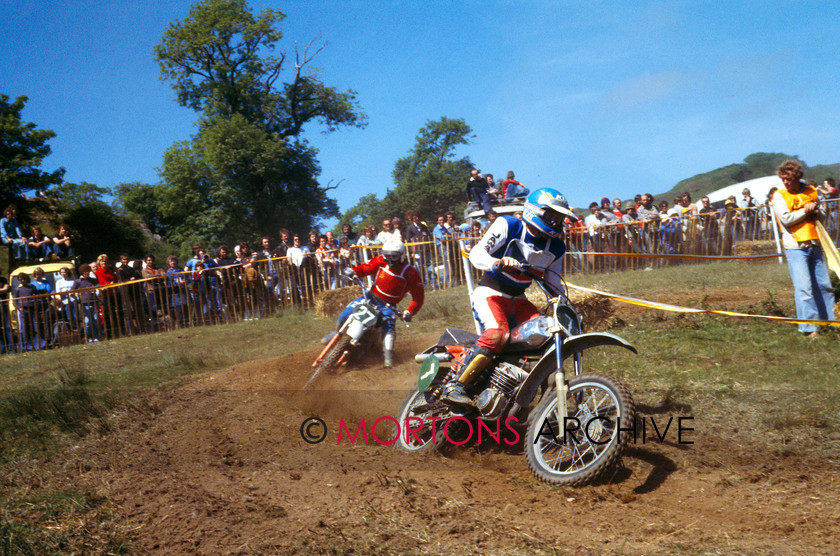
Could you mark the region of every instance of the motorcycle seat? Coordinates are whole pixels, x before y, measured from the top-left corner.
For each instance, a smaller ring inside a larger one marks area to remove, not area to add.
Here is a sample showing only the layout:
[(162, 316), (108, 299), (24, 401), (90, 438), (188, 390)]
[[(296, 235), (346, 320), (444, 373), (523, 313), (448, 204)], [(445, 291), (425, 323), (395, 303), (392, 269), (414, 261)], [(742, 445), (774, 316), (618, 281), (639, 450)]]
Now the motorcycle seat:
[(447, 328), (438, 341), (438, 346), (452, 345), (471, 346), (478, 340), (479, 335), (465, 330), (454, 328)]

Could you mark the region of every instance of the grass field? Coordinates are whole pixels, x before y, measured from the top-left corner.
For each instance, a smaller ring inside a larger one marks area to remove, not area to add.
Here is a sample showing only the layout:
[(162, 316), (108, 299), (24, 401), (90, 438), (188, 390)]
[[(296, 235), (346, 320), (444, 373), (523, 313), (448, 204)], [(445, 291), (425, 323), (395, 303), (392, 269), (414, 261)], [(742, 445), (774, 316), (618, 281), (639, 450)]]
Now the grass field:
[[(117, 414), (156, 411), (148, 400), (154, 392), (179, 388), (196, 376), (247, 361), (271, 358), (313, 347), (333, 323), (294, 309), (260, 321), (184, 330), (35, 353), (0, 357), (0, 482), (0, 554), (88, 551), (119, 553), (131, 549), (130, 535), (114, 526), (115, 517), (109, 503), (95, 492), (80, 491), (62, 475), (63, 456), (90, 435), (111, 435)], [(587, 370), (614, 374), (631, 385), (638, 404), (652, 413), (667, 411), (692, 415), (697, 431), (721, 430), (738, 445), (780, 453), (805, 444), (837, 463), (840, 443), (840, 332), (830, 328), (818, 340), (803, 339), (792, 325), (754, 319), (671, 313), (615, 303), (615, 332), (637, 346), (639, 355), (608, 348), (587, 355)], [(677, 266), (649, 272), (637, 271), (605, 276), (575, 277), (571, 282), (624, 295), (691, 307), (722, 308), (750, 313), (794, 315), (787, 268), (774, 262)], [(410, 327), (397, 329), (401, 338), (432, 335), (449, 326), (473, 329), (465, 288), (428, 293), (425, 308)]]

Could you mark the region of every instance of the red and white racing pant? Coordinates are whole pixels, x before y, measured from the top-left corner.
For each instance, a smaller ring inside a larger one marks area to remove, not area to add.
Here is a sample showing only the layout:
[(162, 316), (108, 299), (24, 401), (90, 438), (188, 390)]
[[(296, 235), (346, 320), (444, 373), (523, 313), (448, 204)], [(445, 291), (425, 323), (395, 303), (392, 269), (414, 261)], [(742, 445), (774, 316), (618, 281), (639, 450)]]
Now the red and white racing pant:
[(483, 331), (482, 336), (477, 340), (477, 345), (488, 349), (494, 353), (499, 353), (507, 342), (510, 334), (511, 325), (516, 326), (540, 314), (537, 308), (523, 295), (513, 297), (486, 286), (478, 286), (472, 294), (472, 301), (473, 311)]

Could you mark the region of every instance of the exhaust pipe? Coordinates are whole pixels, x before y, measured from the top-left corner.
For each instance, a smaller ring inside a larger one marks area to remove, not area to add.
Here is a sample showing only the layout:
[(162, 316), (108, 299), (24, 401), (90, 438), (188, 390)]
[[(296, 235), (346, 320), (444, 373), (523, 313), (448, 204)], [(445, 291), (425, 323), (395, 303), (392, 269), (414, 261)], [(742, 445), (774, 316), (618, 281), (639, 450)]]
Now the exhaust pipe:
[(415, 362), (422, 364), (427, 357), (431, 356), (437, 358), (441, 362), (447, 362), (453, 359), (453, 355), (447, 352), (445, 353), (431, 353), (433, 354), (423, 353), (415, 355)]

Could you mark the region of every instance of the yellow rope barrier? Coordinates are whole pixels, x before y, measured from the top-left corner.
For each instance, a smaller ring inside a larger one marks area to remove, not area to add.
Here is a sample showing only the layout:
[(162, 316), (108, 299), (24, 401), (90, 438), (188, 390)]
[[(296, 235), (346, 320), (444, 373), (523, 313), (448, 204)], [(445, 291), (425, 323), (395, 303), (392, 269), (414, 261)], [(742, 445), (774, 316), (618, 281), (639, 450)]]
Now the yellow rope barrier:
[(801, 320), (792, 318), (762, 315), (749, 314), (730, 311), (707, 309), (688, 308), (669, 304), (649, 301), (626, 296), (622, 296), (576, 285), (567, 283), (567, 287), (607, 297), (629, 304), (673, 312), (715, 314), (727, 316), (754, 318), (799, 324), (805, 324), (824, 325), (840, 327), (840, 321), (808, 320)]
[(619, 257), (644, 258), (681, 259), (706, 260), (749, 260), (777, 258), (784, 255), (780, 254), (752, 255), (734, 256), (712, 255), (652, 254), (626, 253), (594, 252), (583, 252), (577, 251), (573, 252), (569, 251), (565, 255), (601, 255)]

